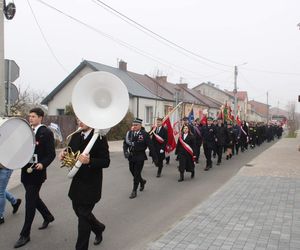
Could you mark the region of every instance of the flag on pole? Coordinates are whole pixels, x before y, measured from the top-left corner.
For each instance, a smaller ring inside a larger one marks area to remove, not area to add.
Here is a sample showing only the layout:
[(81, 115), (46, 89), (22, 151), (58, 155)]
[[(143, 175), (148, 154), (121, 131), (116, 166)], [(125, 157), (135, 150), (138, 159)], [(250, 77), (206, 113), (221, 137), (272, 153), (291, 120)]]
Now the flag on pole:
[(224, 107), (223, 104), (220, 108), (220, 110), (218, 114), (218, 119), (220, 119), (224, 121), (224, 112), (223, 114), (224, 110)]
[(162, 123), (163, 126), (167, 128), (168, 134), (168, 140), (165, 151), (168, 153), (172, 152), (176, 147), (176, 139), (179, 135), (180, 129), (180, 121), (179, 108), (181, 107), (182, 103), (181, 101), (180, 103), (167, 114)]
[(207, 109), (204, 109), (202, 113), (202, 116), (200, 122), (202, 125), (207, 125), (207, 117), (208, 113)]
[(171, 124), (170, 117), (167, 117), (162, 124), (163, 126), (167, 128), (168, 136), (168, 141), (166, 145), (165, 151), (167, 152), (165, 153), (169, 153), (172, 152), (176, 147), (176, 142), (175, 140), (173, 128)]
[(236, 121), (237, 125), (241, 126), (242, 123), (240, 119), (240, 108), (238, 105), (238, 111), (236, 117)]
[(224, 108), (223, 109), (223, 113), (224, 121), (225, 123), (228, 119), (228, 106), (226, 101)]
[(191, 125), (194, 120), (194, 115), (193, 106), (188, 116), (188, 120)]

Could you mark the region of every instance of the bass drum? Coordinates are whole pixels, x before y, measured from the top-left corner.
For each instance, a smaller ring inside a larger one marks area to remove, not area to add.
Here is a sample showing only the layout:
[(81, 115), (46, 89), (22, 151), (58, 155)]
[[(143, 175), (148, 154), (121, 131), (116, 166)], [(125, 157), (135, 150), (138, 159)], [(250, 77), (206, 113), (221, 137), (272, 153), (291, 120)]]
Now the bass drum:
[(19, 118), (0, 118), (0, 164), (5, 167), (11, 169), (16, 169), (24, 167), (31, 159), (33, 155), (35, 147), (35, 136), (29, 124), (26, 120)]

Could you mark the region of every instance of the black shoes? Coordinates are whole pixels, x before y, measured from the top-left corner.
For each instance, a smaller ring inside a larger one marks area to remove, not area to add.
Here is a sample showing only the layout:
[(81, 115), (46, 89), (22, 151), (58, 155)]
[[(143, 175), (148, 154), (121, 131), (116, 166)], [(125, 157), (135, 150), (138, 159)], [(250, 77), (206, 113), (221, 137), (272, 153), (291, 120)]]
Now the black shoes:
[(30, 241), (30, 237), (29, 236), (25, 237), (27, 236), (20, 236), (19, 240), (15, 243), (14, 248), (18, 248), (23, 246), (29, 242)]
[(140, 184), (140, 189), (138, 190), (143, 191), (144, 190), (146, 182), (146, 180), (143, 180)]
[(216, 166), (217, 165), (220, 165), (221, 163), (222, 162), (217, 162)]
[(47, 220), (43, 220), (45, 221), (43, 222), (41, 227), (37, 228), (40, 230), (46, 229), (48, 227), (49, 223), (53, 222), (54, 220), (54, 218), (51, 214), (51, 218), (50, 216)]
[(22, 201), (21, 199), (17, 199), (16, 204), (12, 205), (13, 209), (13, 214), (15, 214), (17, 212)]
[(159, 173), (158, 172), (156, 176), (157, 178), (161, 177), (161, 174)]
[(137, 192), (136, 191), (132, 191), (131, 196), (130, 194), (129, 198), (132, 199), (136, 198), (137, 194)]
[(184, 181), (184, 173), (180, 173), (180, 179), (179, 177), (178, 182), (180, 182)]
[(193, 172), (195, 171), (191, 172), (191, 178), (193, 179), (194, 178), (195, 172)]
[(98, 235), (95, 236), (94, 244), (93, 242), (94, 245), (98, 245), (102, 242), (103, 238), (102, 234), (104, 231), (105, 229), (105, 225), (103, 229)]
[(5, 222), (4, 217), (0, 217), (0, 224), (3, 224)]

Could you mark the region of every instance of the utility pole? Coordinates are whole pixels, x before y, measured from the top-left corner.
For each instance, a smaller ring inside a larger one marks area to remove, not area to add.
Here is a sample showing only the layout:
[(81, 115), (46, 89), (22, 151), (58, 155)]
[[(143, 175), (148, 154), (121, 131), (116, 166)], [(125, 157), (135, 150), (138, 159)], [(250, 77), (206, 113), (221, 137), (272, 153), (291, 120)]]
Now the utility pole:
[(269, 94), (268, 96), (268, 90), (266, 94), (267, 94), (267, 125), (269, 122), (269, 109), (268, 98)]
[(3, 0), (0, 0), (0, 116), (4, 116), (5, 114), (5, 92), (4, 73), (4, 12), (3, 7), (4, 9), (4, 4)]
[(234, 95), (234, 116), (236, 119), (237, 111), (237, 83), (238, 67), (236, 66), (234, 66), (234, 87), (233, 91)]

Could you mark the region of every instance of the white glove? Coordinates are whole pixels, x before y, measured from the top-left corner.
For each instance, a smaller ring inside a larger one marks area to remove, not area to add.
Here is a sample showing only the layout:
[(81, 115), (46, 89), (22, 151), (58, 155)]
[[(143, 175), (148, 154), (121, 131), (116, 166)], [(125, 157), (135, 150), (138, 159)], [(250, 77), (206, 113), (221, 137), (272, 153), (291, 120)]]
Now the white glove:
[(160, 149), (160, 153), (164, 153), (164, 150), (162, 149)]

